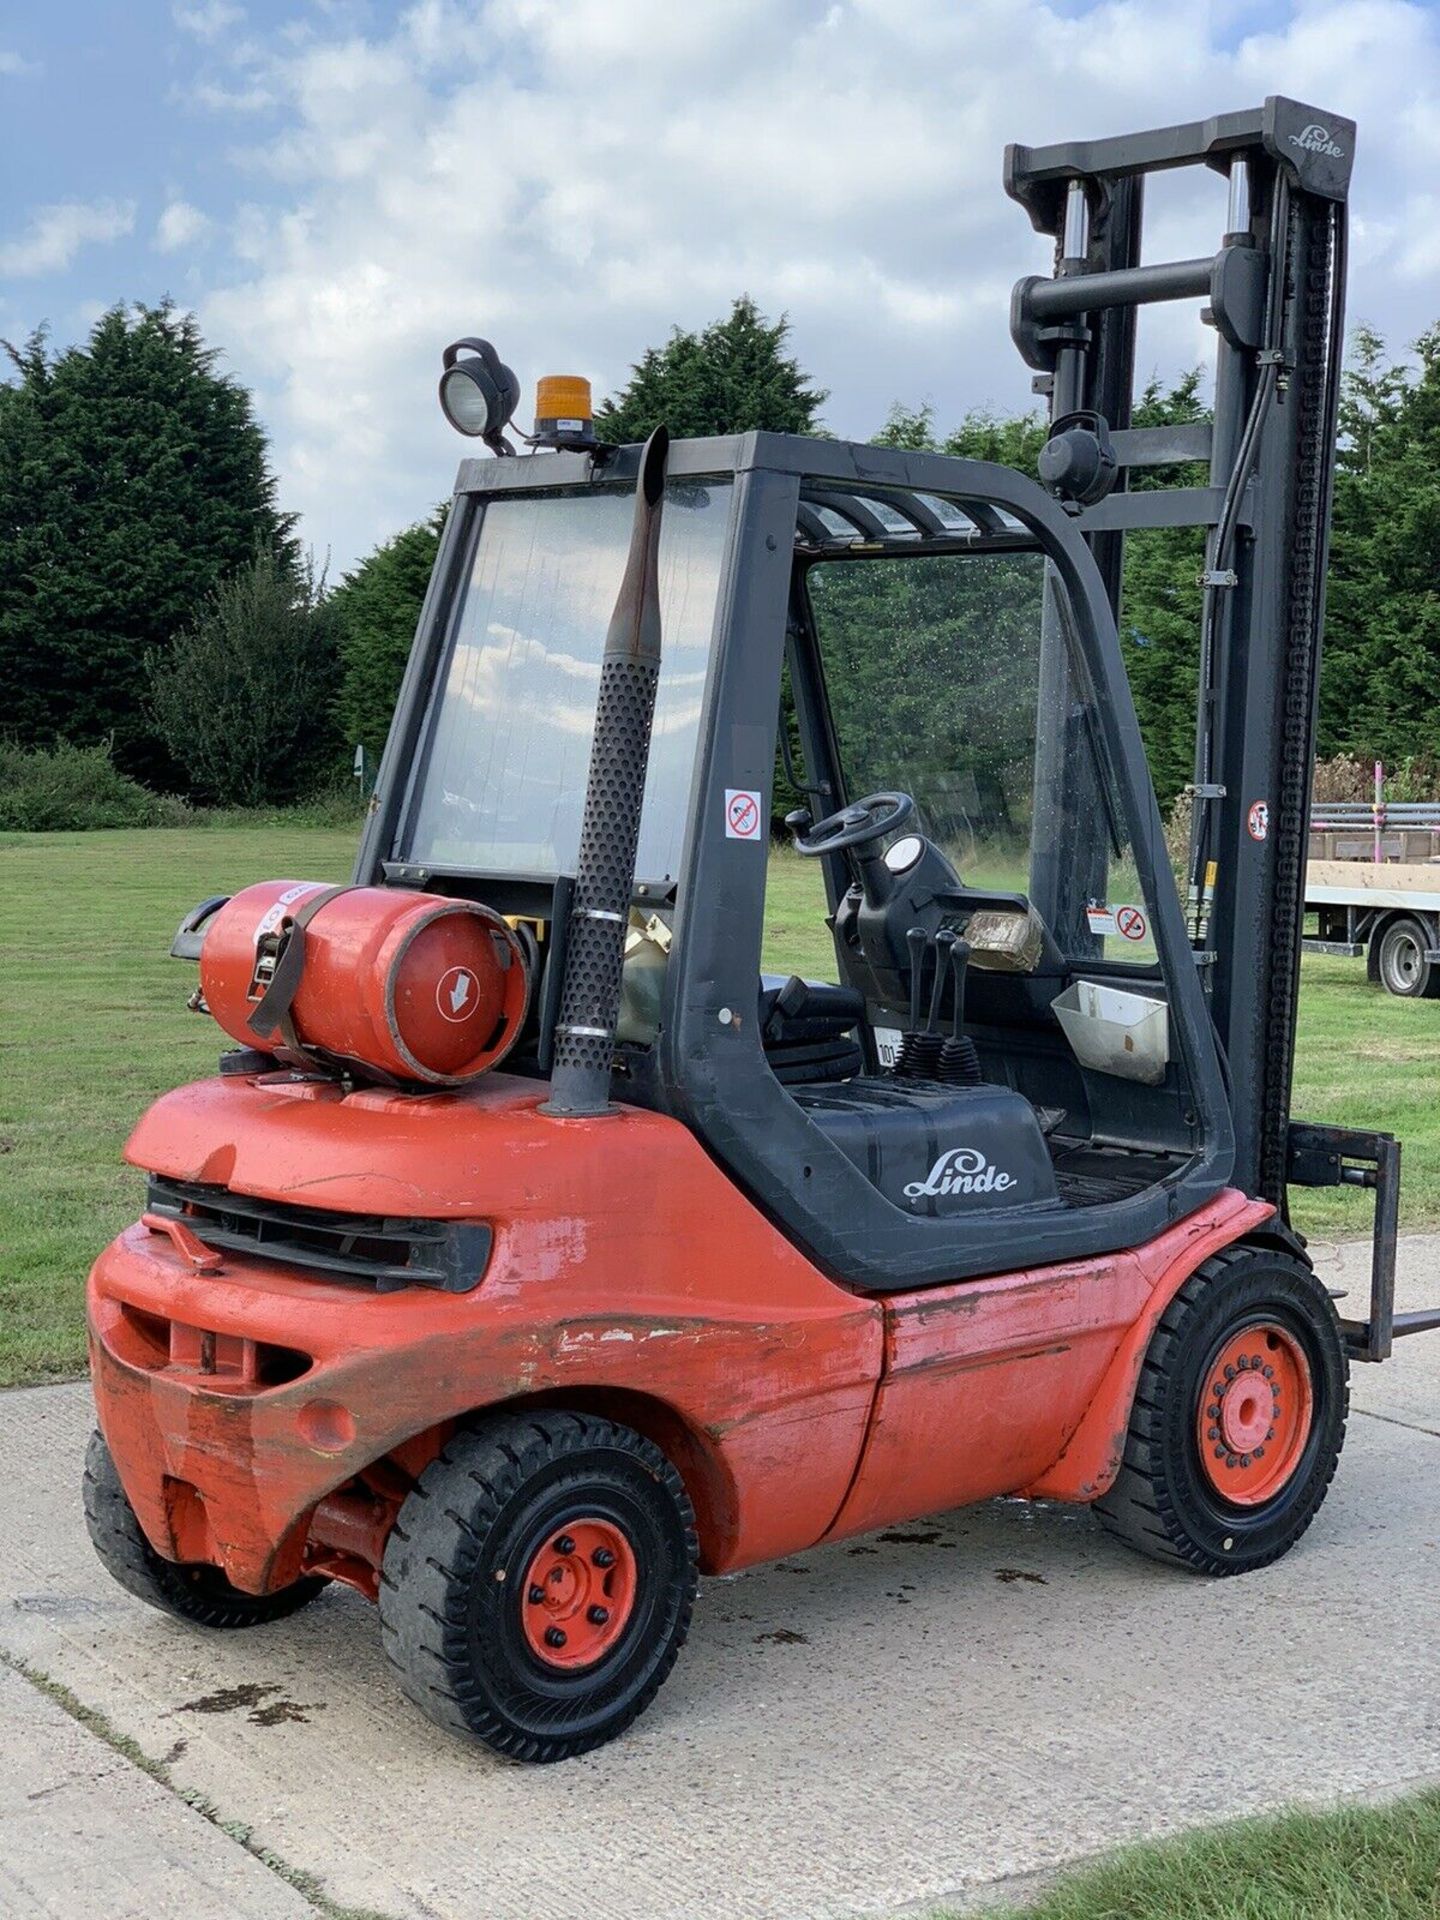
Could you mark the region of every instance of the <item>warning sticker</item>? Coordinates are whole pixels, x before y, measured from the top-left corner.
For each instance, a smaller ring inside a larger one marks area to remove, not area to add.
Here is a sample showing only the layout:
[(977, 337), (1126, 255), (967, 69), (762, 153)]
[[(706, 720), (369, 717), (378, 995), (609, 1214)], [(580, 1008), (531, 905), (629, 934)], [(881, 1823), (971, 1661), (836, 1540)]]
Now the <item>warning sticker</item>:
[(1100, 937), (1113, 936), (1117, 931), (1115, 915), (1108, 906), (1098, 904), (1091, 902), (1086, 909), (1087, 928), (1091, 934)]
[(758, 842), (762, 837), (761, 795), (758, 791), (725, 789), (725, 833), (728, 838)]
[(1124, 938), (1132, 942), (1141, 942), (1147, 938), (1148, 926), (1145, 915), (1138, 907), (1131, 905), (1124, 905), (1115, 908), (1115, 921), (1116, 931)]
[(1257, 800), (1250, 805), (1247, 816), (1247, 830), (1251, 838), (1257, 842), (1264, 842), (1268, 839), (1269, 821), (1268, 803), (1263, 800)]

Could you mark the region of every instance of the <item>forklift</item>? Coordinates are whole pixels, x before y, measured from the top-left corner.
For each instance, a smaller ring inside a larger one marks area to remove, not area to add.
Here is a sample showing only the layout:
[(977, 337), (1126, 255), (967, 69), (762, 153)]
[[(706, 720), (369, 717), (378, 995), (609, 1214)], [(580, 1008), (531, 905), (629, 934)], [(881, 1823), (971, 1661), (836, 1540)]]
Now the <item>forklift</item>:
[[(289, 1616), (338, 1580), (371, 1598), (400, 1687), (436, 1723), (518, 1761), (555, 1762), (616, 1737), (655, 1698), (688, 1632), (699, 1572), (720, 1573), (1001, 1494), (1086, 1504), (1120, 1541), (1178, 1570), (1230, 1576), (1271, 1564), (1310, 1527), (1338, 1465), (1349, 1371), (1440, 1316), (1393, 1311), (1399, 1148), (1389, 1136), (1291, 1120), (1308, 803), (1342, 343), (1351, 123), (1277, 96), (1260, 108), (1120, 138), (1007, 150), (1004, 187), (1055, 246), (1054, 271), (1016, 286), (1010, 328), (1050, 407), (1039, 477), (932, 453), (764, 433), (616, 448), (597, 444), (584, 381), (543, 380), (528, 452), (507, 437), (520, 383), (482, 339), (445, 352), (441, 404), (492, 456), (463, 461), (349, 887), (269, 881), (188, 914), (172, 950), (200, 962), (196, 1004), (231, 1037), (216, 1076), (159, 1099), (125, 1148), (149, 1180), (145, 1212), (94, 1265), (87, 1313), (98, 1424), (85, 1465), (85, 1513), (101, 1560), (131, 1594), (193, 1625), (237, 1629)], [(1207, 529), (1190, 853), (1177, 877), (1168, 855), (1117, 638), (1126, 535), (1177, 525)], [(1138, 308), (1197, 301), (1216, 338), (1213, 420), (1185, 426), (1132, 426)], [(1374, 1192), (1373, 1273), (1364, 1317), (1342, 1319), (1289, 1219), (1289, 1189), (1348, 1183)], [(820, 979), (763, 972), (766, 883), (792, 857), (823, 878), (832, 965)], [(1223, 236), (1210, 257), (1149, 264), (1141, 247), (1146, 177), (1178, 167), (1215, 174)], [(806, 802), (787, 817), (794, 856), (769, 845), (776, 750)]]

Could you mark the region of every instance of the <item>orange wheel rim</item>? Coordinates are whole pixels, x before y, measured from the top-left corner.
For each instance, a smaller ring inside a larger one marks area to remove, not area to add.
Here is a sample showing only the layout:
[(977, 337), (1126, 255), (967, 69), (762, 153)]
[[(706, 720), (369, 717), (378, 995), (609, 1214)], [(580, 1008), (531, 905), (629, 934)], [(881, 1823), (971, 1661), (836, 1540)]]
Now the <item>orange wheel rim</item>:
[(614, 1647), (623, 1634), (633, 1612), (638, 1584), (638, 1566), (633, 1546), (624, 1531), (613, 1522), (593, 1517), (568, 1522), (551, 1533), (528, 1565), (521, 1596), (522, 1628), (529, 1650), (545, 1665), (565, 1671), (592, 1665)]
[(1225, 1339), (1215, 1351), (1202, 1384), (1196, 1425), (1200, 1460), (1205, 1479), (1228, 1503), (1252, 1508), (1274, 1497), (1291, 1480), (1301, 1460), (1313, 1421), (1314, 1394), (1311, 1368), (1304, 1349), (1294, 1335), (1279, 1325), (1261, 1322)]

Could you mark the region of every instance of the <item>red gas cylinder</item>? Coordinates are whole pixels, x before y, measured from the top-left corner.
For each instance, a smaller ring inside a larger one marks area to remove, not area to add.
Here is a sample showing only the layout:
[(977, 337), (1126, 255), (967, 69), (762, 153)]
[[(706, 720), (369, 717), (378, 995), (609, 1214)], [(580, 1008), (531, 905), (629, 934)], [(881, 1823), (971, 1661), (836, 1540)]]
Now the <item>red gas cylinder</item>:
[(244, 1045), (272, 1052), (296, 1046), (392, 1080), (450, 1086), (472, 1078), (501, 1060), (519, 1036), (529, 998), (529, 957), (518, 936), (497, 913), (482, 904), (390, 889), (275, 880), (251, 886), (229, 899), (207, 928), (199, 958), (205, 1004), (225, 1031)]

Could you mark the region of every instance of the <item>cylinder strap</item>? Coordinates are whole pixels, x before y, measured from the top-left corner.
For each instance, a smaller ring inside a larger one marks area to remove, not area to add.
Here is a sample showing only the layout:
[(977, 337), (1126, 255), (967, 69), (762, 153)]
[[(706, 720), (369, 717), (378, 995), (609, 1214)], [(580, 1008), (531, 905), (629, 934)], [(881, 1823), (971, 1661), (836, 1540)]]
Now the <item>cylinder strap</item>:
[(294, 914), (285, 916), (277, 930), (280, 943), (275, 967), (267, 987), (246, 1026), (259, 1038), (267, 1038), (278, 1031), (287, 1050), (307, 1060), (318, 1060), (318, 1056), (299, 1039), (293, 1023), (292, 1004), (303, 975), (305, 951), (305, 929), (319, 910), (341, 895), (354, 889), (350, 883), (326, 888), (303, 902)]

